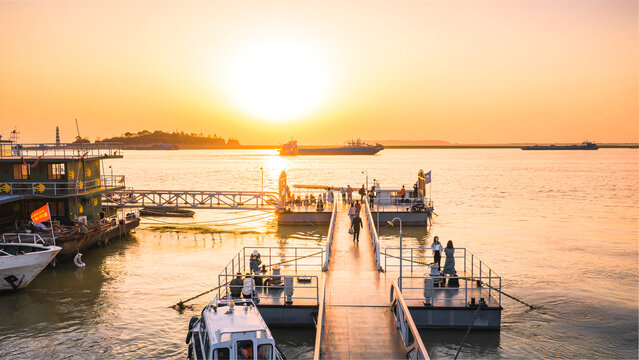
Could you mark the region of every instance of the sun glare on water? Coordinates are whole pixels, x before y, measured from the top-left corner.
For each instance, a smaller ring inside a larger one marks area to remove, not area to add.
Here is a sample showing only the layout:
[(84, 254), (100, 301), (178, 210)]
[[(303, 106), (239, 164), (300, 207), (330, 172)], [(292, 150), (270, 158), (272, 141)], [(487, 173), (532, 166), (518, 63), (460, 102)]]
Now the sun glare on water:
[(285, 122), (299, 119), (309, 115), (320, 108), (327, 101), (330, 84), (328, 67), (321, 54), (309, 44), (283, 41), (265, 41), (259, 43), (255, 43), (240, 50), (232, 60), (226, 74), (227, 86), (230, 98), (234, 105), (249, 115), (270, 122)]

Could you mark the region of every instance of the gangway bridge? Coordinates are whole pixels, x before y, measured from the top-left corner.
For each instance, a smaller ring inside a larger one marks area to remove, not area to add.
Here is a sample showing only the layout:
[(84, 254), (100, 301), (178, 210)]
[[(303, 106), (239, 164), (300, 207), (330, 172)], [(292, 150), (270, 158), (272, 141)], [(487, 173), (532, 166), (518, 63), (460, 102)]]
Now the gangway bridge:
[(124, 208), (157, 207), (199, 209), (224, 209), (247, 210), (275, 210), (279, 201), (279, 193), (272, 192), (250, 191), (209, 191), (187, 190), (140, 190), (126, 189), (102, 194), (102, 202), (104, 206)]

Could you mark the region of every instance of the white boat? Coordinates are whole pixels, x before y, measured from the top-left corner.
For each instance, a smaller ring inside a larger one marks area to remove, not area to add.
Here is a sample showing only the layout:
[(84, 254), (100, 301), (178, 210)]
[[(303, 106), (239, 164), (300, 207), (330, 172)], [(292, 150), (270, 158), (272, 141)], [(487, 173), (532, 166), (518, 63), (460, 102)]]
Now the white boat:
[(281, 360), (285, 359), (276, 346), (270, 331), (251, 299), (232, 299), (223, 300), (216, 300), (208, 304), (203, 310), (200, 317), (193, 317), (190, 322), (186, 342), (188, 346), (188, 359), (203, 359), (216, 360), (220, 359), (239, 360), (249, 359), (258, 360)]
[(0, 247), (0, 292), (9, 291), (15, 291), (26, 287), (53, 259), (62, 248), (57, 246), (46, 245), (40, 236), (36, 234), (20, 234), (19, 238), (20, 242), (23, 237), (31, 238), (33, 243), (19, 242), (5, 242), (4, 235)]

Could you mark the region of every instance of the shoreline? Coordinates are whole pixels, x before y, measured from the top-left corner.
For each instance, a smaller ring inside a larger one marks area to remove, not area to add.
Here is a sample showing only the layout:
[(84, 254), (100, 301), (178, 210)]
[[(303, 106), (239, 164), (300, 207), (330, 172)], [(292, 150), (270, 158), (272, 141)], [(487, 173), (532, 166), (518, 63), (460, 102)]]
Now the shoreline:
[[(476, 145), (454, 144), (449, 144), (447, 145), (385, 145), (385, 149), (518, 149), (524, 146), (536, 145), (535, 144), (503, 145), (496, 144)], [(200, 147), (196, 146), (182, 147), (178, 149), (124, 149), (129, 151), (132, 150), (146, 151), (151, 150), (231, 150), (276, 150), (281, 147), (277, 145), (244, 145), (242, 146), (220, 147)], [(639, 144), (598, 144), (598, 148), (639, 149)], [(318, 145), (307, 148), (330, 147), (331, 145)], [(555, 144), (559, 146), (564, 144)]]

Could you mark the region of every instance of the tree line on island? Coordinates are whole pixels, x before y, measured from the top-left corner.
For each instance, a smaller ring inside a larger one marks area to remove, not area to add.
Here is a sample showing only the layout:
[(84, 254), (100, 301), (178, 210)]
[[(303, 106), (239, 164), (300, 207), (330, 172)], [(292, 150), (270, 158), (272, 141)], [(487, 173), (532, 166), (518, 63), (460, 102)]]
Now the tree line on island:
[[(143, 130), (136, 133), (128, 132), (121, 135), (94, 141), (97, 143), (122, 143), (125, 148), (138, 148), (153, 147), (170, 149), (181, 148), (237, 148), (242, 147), (237, 139), (230, 138), (226, 140), (216, 135), (205, 135), (202, 133), (186, 133), (182, 131), (167, 132), (158, 130), (152, 132), (147, 130)], [(76, 143), (90, 143), (88, 139), (76, 137)]]

